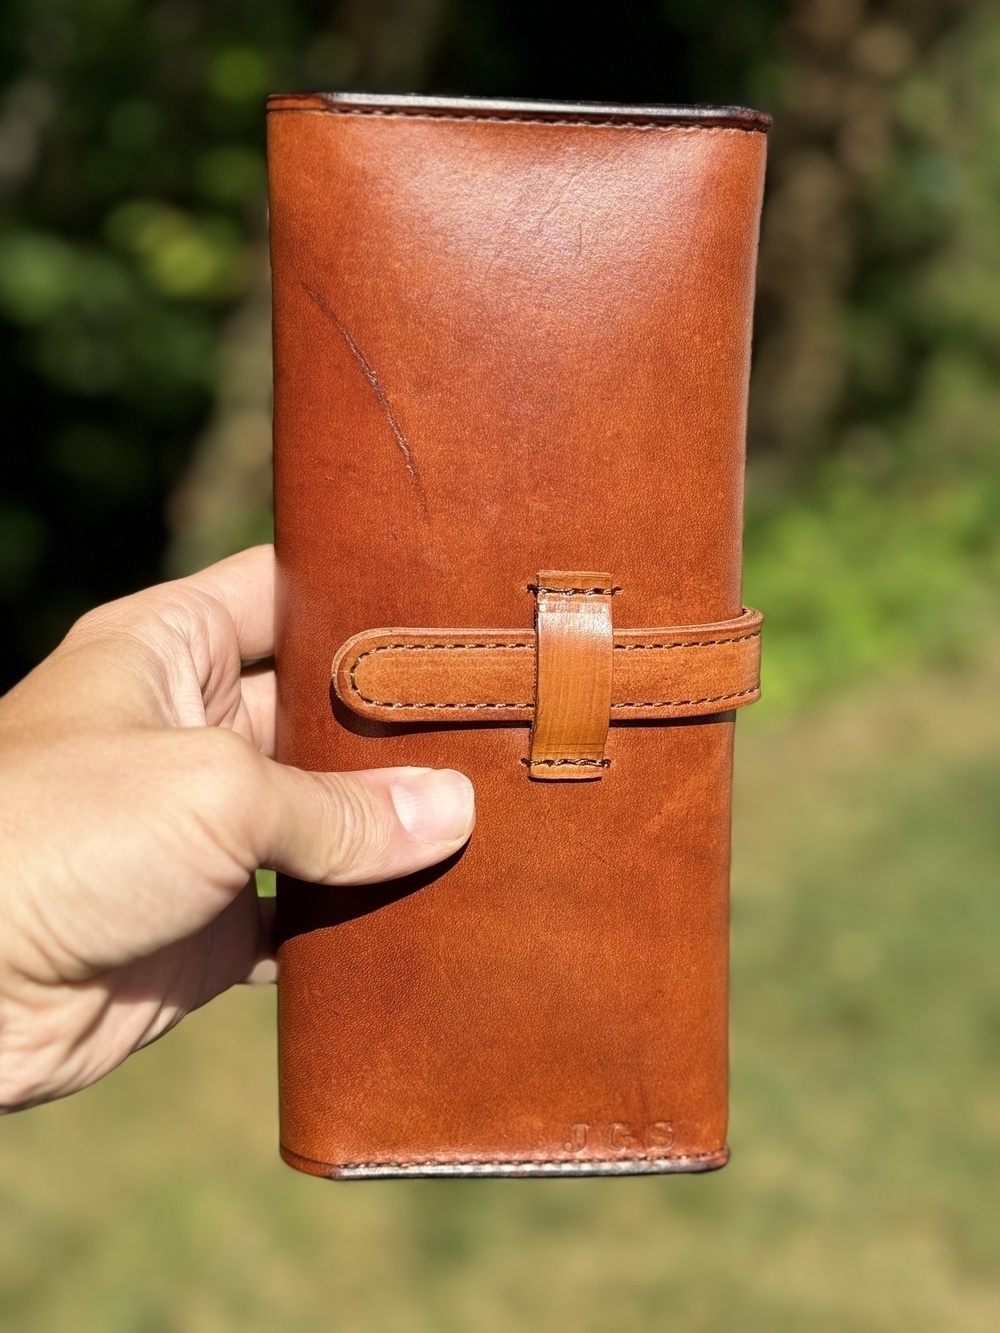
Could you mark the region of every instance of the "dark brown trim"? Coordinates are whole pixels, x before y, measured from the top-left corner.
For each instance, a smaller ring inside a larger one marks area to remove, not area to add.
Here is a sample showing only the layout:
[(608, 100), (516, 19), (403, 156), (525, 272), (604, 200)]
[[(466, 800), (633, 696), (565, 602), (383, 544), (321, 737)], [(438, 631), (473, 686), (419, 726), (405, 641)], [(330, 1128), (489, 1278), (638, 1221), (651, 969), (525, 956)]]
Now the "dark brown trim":
[(349, 92), (317, 93), (303, 94), (272, 94), (266, 101), (270, 113), (304, 111), (365, 115), (410, 116), (423, 118), (499, 120), (631, 126), (661, 126), (716, 127), (765, 132), (771, 127), (771, 117), (764, 112), (740, 107), (629, 105), (597, 103), (564, 103), (547, 101), (370, 94)]

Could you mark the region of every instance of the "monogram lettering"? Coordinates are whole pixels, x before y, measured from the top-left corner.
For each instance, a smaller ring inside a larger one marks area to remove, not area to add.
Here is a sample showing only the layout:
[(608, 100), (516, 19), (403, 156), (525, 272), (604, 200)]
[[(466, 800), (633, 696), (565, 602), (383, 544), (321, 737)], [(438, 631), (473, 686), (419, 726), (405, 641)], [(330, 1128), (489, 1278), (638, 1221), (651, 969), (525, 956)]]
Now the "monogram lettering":
[(578, 1122), (570, 1125), (562, 1144), (563, 1150), (568, 1153), (584, 1153), (593, 1143), (598, 1142), (606, 1149), (624, 1156), (662, 1153), (672, 1148), (674, 1143), (674, 1127), (669, 1120), (656, 1120), (634, 1128), (630, 1122), (618, 1121), (602, 1126), (593, 1127), (588, 1122)]
[(563, 1143), (564, 1150), (568, 1152), (582, 1152), (587, 1146), (590, 1125), (586, 1123), (577, 1123), (570, 1126), (569, 1141)]
[(646, 1138), (647, 1146), (651, 1148), (668, 1149), (673, 1146), (674, 1138), (674, 1132), (672, 1124), (668, 1121), (659, 1120), (651, 1123), (648, 1128)]
[(637, 1146), (637, 1141), (628, 1122), (614, 1122), (607, 1126), (604, 1132), (604, 1139), (607, 1147), (613, 1151), (625, 1153)]

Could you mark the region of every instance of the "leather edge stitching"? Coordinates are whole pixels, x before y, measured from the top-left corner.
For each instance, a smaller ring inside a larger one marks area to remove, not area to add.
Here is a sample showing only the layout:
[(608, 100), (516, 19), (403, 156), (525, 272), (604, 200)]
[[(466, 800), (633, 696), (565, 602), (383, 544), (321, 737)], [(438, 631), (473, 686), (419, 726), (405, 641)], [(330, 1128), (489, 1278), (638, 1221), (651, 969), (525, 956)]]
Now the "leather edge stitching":
[(599, 128), (686, 133), (717, 134), (766, 134), (767, 130), (759, 126), (687, 123), (683, 122), (663, 123), (645, 120), (593, 120), (582, 118), (545, 119), (524, 115), (485, 115), (473, 112), (458, 114), (449, 112), (390, 110), (380, 108), (327, 106), (322, 108), (314, 107), (274, 107), (268, 109), (268, 114), (302, 114), (376, 117), (385, 119), (412, 120), (529, 124), (541, 126)]
[(529, 768), (544, 767), (584, 766), (605, 769), (611, 766), (611, 760), (607, 758), (602, 759), (582, 758), (557, 758), (535, 759), (524, 758), (521, 762)]
[[(501, 643), (474, 643), (390, 644), (378, 645), (359, 654), (352, 664), (348, 673), (351, 692), (362, 702), (371, 707), (390, 709), (489, 710), (534, 708), (532, 702), (410, 702), (378, 700), (364, 694), (356, 680), (356, 673), (365, 658), (385, 651), (414, 651), (497, 650), (534, 649), (536, 644), (529, 642)], [(611, 703), (611, 710), (692, 706), (730, 701), (756, 693), (759, 689), (759, 680), (750, 688), (727, 694), (691, 699)], [(761, 630), (749, 634), (727, 639), (710, 640), (691, 643), (677, 642), (667, 643), (613, 644), (613, 651), (657, 650), (668, 651), (726, 645), (761, 638)]]
[(701, 648), (711, 646), (721, 646), (738, 643), (760, 638), (762, 633), (761, 628), (747, 634), (729, 638), (723, 638), (690, 642), (678, 641), (666, 643), (659, 643), (613, 644), (614, 651), (633, 651), (655, 649), (668, 650), (690, 648)]
[(709, 696), (693, 699), (633, 702), (629, 701), (611, 704), (612, 709), (650, 708), (692, 706), (703, 704), (718, 703), (745, 697), (759, 692), (760, 686), (759, 681), (751, 687), (741, 691), (715, 696)]
[(450, 703), (428, 702), (403, 702), (381, 701), (365, 695), (357, 684), (356, 673), (365, 658), (385, 651), (413, 651), (496, 650), (535, 649), (535, 642), (496, 643), (482, 642), (466, 643), (390, 644), (377, 645), (358, 655), (352, 664), (349, 673), (349, 681), (352, 692), (363, 702), (369, 706), (392, 709), (493, 709), (529, 709), (533, 707), (533, 703), (495, 702), (458, 702)]
[(621, 592), (622, 588), (618, 586), (606, 587), (576, 587), (562, 588), (536, 584), (528, 584), (528, 590), (538, 595), (561, 596), (611, 597)]
[(492, 1167), (546, 1165), (576, 1165), (585, 1166), (590, 1163), (696, 1162), (705, 1161), (716, 1161), (727, 1152), (725, 1148), (709, 1152), (688, 1154), (674, 1153), (615, 1156), (564, 1157), (552, 1156), (528, 1158), (460, 1159), (443, 1156), (414, 1157), (403, 1160), (341, 1161), (332, 1162), (312, 1158), (297, 1152), (282, 1143), (279, 1147), (294, 1157), (317, 1165), (338, 1168), (404, 1168), (425, 1165), (435, 1165), (488, 1168)]

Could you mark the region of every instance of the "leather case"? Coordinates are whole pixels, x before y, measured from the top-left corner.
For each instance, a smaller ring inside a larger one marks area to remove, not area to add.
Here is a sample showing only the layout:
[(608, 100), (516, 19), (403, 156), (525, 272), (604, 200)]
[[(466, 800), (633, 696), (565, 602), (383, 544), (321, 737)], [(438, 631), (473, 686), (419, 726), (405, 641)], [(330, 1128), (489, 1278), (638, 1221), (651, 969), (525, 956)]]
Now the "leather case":
[(278, 881), (281, 1151), (292, 1166), (327, 1177), (612, 1174), (709, 1170), (726, 1162), (728, 873), (733, 710), (757, 697), (760, 616), (741, 607), (741, 508), (753, 283), (768, 117), (741, 109), (615, 107), (317, 94), (269, 99), (269, 145), (274, 306), (279, 758), (305, 768), (348, 770), (402, 764), (460, 768), (476, 783), (478, 824), (466, 851), (440, 867), (387, 884), (349, 890)]

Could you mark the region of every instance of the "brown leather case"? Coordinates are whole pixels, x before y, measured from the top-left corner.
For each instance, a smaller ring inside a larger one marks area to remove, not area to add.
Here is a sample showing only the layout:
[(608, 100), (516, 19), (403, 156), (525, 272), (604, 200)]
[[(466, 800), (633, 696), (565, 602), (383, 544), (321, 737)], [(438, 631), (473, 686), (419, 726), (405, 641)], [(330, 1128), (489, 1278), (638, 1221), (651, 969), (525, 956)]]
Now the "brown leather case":
[(305, 768), (350, 770), (401, 764), (460, 768), (476, 784), (478, 825), (466, 850), (441, 867), (381, 886), (333, 889), (279, 880), (281, 1151), (291, 1165), (321, 1176), (560, 1175), (709, 1170), (727, 1160), (727, 945), (732, 709), (756, 698), (760, 616), (741, 607), (741, 507), (754, 268), (768, 120), (755, 111), (311, 95), (270, 98), (269, 131), (275, 358), (275, 502), (278, 569), (279, 758)]

